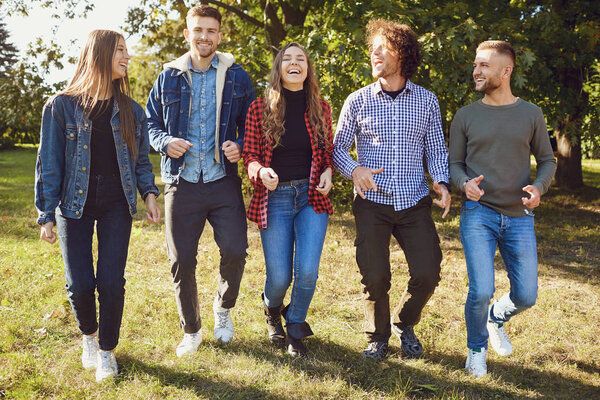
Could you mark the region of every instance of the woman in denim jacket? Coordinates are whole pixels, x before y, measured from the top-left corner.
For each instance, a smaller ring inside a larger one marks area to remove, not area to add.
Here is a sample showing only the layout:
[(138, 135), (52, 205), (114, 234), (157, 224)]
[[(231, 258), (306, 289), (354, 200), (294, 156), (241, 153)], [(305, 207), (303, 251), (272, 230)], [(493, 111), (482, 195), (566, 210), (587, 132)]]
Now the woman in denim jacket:
[[(247, 116), (243, 151), (244, 163), (255, 190), (248, 211), (248, 219), (258, 223), (266, 263), (266, 279), (263, 297), (270, 340), (282, 344), (285, 337), (280, 317), (285, 316), (289, 354), (303, 356), (307, 350), (301, 339), (313, 334), (305, 319), (315, 290), (320, 259), (328, 222), (332, 209), (328, 194), (332, 184), (332, 139), (330, 106), (319, 96), (319, 88), (312, 65), (303, 47), (292, 42), (280, 51), (274, 61), (265, 98), (256, 99), (250, 106)], [(284, 297), (293, 277), (293, 285), (289, 305), (281, 310)]]
[[(143, 109), (130, 98), (127, 68), (130, 59), (123, 36), (115, 31), (96, 30), (91, 32), (78, 60), (75, 75), (66, 89), (49, 100), (43, 110), (40, 145), (36, 166), (35, 201), (39, 213), (38, 224), (42, 226), (40, 238), (52, 244), (57, 237), (53, 230), (56, 223), (65, 267), (66, 289), (76, 319), (83, 336), (82, 365), (87, 369), (96, 368), (96, 381), (114, 377), (118, 370), (113, 350), (117, 346), (124, 302), (124, 272), (132, 223), (132, 215), (136, 213), (136, 185), (148, 209), (147, 218), (153, 223), (158, 223), (161, 213), (156, 201), (159, 192), (154, 183), (154, 177), (148, 155), (149, 148), (146, 121)], [(91, 244), (95, 224), (98, 243), (98, 254), (95, 276)], [(98, 322), (96, 318), (95, 292), (97, 288), (100, 307)]]

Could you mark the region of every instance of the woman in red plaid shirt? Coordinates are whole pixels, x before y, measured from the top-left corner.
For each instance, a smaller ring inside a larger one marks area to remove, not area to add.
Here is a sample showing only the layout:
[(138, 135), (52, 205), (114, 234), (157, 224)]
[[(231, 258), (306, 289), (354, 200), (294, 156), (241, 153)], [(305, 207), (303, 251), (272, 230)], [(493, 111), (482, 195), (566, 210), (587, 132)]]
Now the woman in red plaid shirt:
[[(304, 48), (295, 42), (284, 47), (275, 58), (265, 97), (257, 99), (251, 104), (247, 115), (243, 154), (244, 161), (254, 192), (248, 211), (248, 218), (258, 224), (265, 258), (266, 276), (263, 298), (270, 340), (277, 344), (284, 343), (286, 336), (281, 323), (281, 315), (286, 319), (288, 350), (289, 354), (303, 356), (307, 350), (301, 339), (313, 334), (305, 318), (316, 287), (320, 257), (326, 232), (329, 214), (333, 212), (328, 194), (333, 184), (331, 108), (322, 98), (312, 65)], [(282, 309), (283, 299), (293, 279), (290, 304)]]

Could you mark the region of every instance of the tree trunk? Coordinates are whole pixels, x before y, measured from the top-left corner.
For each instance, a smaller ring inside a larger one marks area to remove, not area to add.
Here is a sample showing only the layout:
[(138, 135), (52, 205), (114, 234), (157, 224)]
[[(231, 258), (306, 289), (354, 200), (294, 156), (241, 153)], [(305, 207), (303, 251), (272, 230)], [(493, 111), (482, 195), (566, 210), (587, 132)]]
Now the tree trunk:
[(554, 130), (557, 140), (557, 160), (558, 158), (557, 171), (555, 177), (556, 184), (561, 188), (576, 189), (583, 186), (582, 165), (582, 157), (580, 140), (574, 140), (567, 134), (558, 130)]

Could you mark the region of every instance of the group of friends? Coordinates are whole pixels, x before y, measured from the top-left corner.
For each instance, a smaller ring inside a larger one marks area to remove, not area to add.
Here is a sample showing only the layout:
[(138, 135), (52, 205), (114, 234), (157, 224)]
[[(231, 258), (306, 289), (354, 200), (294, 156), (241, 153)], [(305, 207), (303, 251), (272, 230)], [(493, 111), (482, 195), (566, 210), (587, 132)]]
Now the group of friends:
[[(269, 339), (297, 357), (307, 354), (304, 338), (314, 334), (306, 319), (318, 277), (319, 263), (332, 206), (329, 197), (334, 169), (354, 183), (356, 195), (352, 207), (356, 225), (356, 260), (362, 279), (368, 345), (362, 354), (366, 359), (383, 360), (392, 333), (399, 338), (403, 358), (422, 358), (423, 348), (413, 329), (440, 280), (441, 248), (431, 212), (433, 203), (443, 209), (443, 219), (451, 209), (450, 180), (464, 193), (460, 221), (460, 236), (466, 259), (469, 287), (465, 309), (467, 345), (466, 371), (475, 376), (485, 375), (488, 340), (499, 355), (511, 354), (512, 346), (504, 325), (510, 318), (535, 304), (537, 292), (537, 256), (533, 211), (551, 183), (556, 166), (541, 109), (511, 93), (510, 80), (515, 64), (515, 50), (505, 41), (484, 41), (478, 46), (472, 70), (476, 89), (484, 98), (460, 109), (452, 120), (448, 151), (445, 143), (438, 100), (433, 93), (410, 81), (421, 63), (421, 50), (416, 35), (408, 26), (384, 19), (372, 19), (366, 27), (374, 83), (355, 91), (345, 100), (333, 137), (331, 107), (322, 98), (313, 65), (305, 49), (298, 43), (287, 44), (275, 56), (264, 97), (256, 99), (251, 79), (231, 54), (216, 51), (223, 37), (219, 10), (205, 5), (190, 8), (183, 34), (191, 50), (164, 67), (150, 91), (145, 110), (130, 98), (127, 68), (130, 59), (123, 35), (110, 30), (92, 30), (78, 60), (75, 74), (66, 89), (51, 98), (44, 107), (35, 179), (35, 199), (42, 239), (53, 244), (59, 237), (64, 262), (67, 294), (82, 336), (82, 365), (95, 370), (98, 383), (119, 373), (114, 351), (118, 343), (124, 303), (124, 273), (138, 190), (145, 203), (148, 221), (159, 224), (161, 213), (156, 200), (159, 194), (148, 155), (150, 145), (160, 154), (164, 192), (166, 241), (183, 338), (175, 349), (178, 357), (196, 353), (202, 340), (196, 273), (198, 243), (208, 219), (220, 252), (218, 284), (213, 304), (215, 340), (230, 343), (235, 332), (231, 312), (238, 296), (248, 248), (246, 218), (258, 224), (264, 255), (266, 275), (262, 300)], [(391, 286), (390, 241), (393, 234), (406, 256), (410, 278), (399, 304), (390, 312), (388, 292)], [(494, 254), (499, 247), (510, 281), (510, 291), (490, 305), (494, 292)], [(237, 164), (242, 159), (254, 191), (250, 204), (245, 210)], [(92, 240), (95, 227), (98, 242), (96, 271), (93, 264)], [(537, 160), (537, 176), (530, 184), (530, 154)], [(437, 198), (430, 196), (427, 171)], [(283, 304), (291, 285), (289, 304)], [(355, 142), (357, 159), (350, 154)], [(96, 317), (96, 290), (100, 311)]]

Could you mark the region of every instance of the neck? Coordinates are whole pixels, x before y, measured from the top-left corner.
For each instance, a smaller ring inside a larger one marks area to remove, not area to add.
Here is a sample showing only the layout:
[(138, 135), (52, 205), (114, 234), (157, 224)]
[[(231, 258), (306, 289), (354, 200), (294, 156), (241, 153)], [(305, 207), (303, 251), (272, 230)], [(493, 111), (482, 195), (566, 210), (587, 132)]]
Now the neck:
[(207, 57), (203, 57), (199, 55), (194, 55), (192, 52), (191, 57), (191, 59), (193, 68), (203, 71), (206, 71), (209, 67), (215, 55), (215, 53), (213, 53)]
[(290, 91), (295, 92), (299, 91), (303, 89), (303, 82), (299, 83), (284, 83), (282, 86), (286, 89)]
[(406, 84), (406, 78), (398, 74), (386, 77), (383, 77), (379, 79), (381, 86), (383, 90), (391, 92), (398, 91), (404, 88)]
[(481, 100), (484, 104), (497, 106), (508, 105), (512, 104), (516, 102), (518, 98), (513, 95), (509, 85), (507, 88), (502, 87), (498, 88), (493, 91), (489, 93), (485, 93), (484, 98)]

